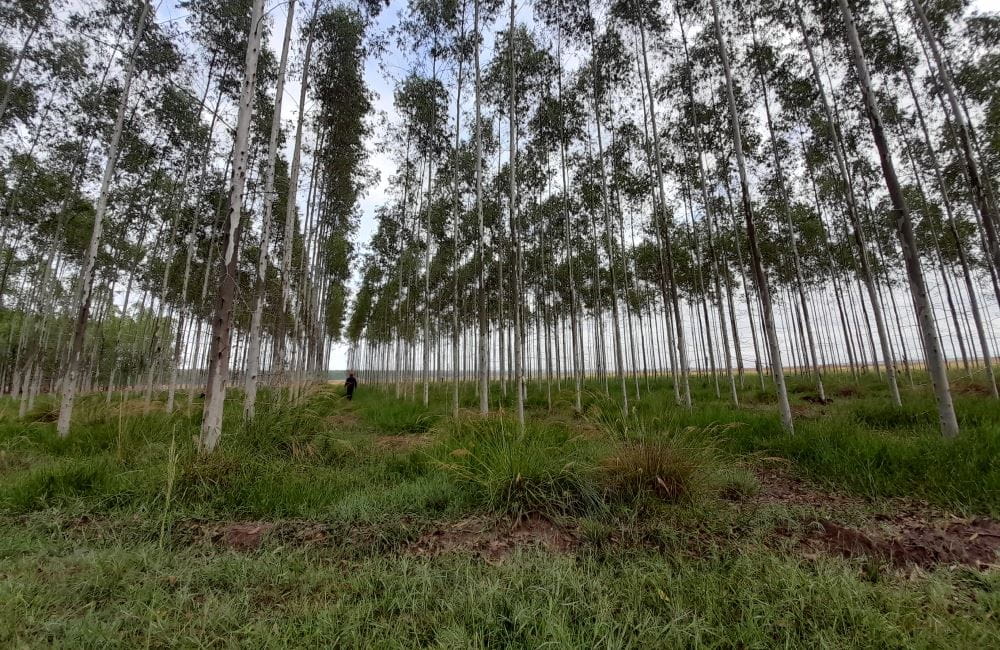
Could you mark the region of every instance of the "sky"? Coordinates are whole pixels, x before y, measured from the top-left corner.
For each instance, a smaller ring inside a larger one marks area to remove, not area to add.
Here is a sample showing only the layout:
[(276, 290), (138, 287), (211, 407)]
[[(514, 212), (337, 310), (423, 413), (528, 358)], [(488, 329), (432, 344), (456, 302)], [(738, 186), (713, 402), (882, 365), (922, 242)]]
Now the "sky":
[[(368, 143), (370, 154), (368, 164), (378, 171), (379, 181), (367, 188), (359, 203), (360, 218), (356, 237), (357, 251), (362, 251), (374, 232), (376, 209), (389, 200), (389, 180), (396, 168), (388, 153), (379, 151), (376, 144), (386, 136), (383, 118), (391, 120), (393, 112), (393, 90), (396, 80), (405, 75), (414, 58), (409, 53), (394, 51), (394, 44), (390, 44), (390, 49), (381, 60), (370, 58), (365, 65), (365, 80), (373, 95), (373, 106), (376, 114), (372, 122), (374, 127)], [(287, 159), (291, 158), (291, 145), (294, 122), (297, 116), (300, 87), (298, 79), (298, 68), (304, 43), (293, 39), (291, 55), (292, 66), (286, 82), (282, 116), (289, 133)], [(278, 57), (287, 13), (287, 0), (268, 0), (266, 10), (272, 21), (268, 46)], [(390, 4), (377, 18), (374, 31), (383, 33), (398, 22), (407, 5), (406, 0), (391, 0)], [(185, 12), (176, 7), (176, 0), (156, 0), (158, 22), (173, 22), (182, 30)], [(335, 345), (331, 351), (330, 365), (331, 369), (345, 369), (347, 350), (345, 345)], [(972, 4), (978, 11), (1000, 11), (1000, 0), (977, 0)], [(296, 24), (300, 25), (313, 3), (309, 0), (299, 0), (296, 12)], [(531, 9), (525, 1), (518, 11), (518, 21), (531, 21)], [(493, 45), (487, 40), (484, 48), (488, 50)], [(484, 51), (483, 60), (489, 60), (489, 53)], [(72, 0), (80, 4), (84, 0)], [(293, 34), (299, 34), (297, 27)]]

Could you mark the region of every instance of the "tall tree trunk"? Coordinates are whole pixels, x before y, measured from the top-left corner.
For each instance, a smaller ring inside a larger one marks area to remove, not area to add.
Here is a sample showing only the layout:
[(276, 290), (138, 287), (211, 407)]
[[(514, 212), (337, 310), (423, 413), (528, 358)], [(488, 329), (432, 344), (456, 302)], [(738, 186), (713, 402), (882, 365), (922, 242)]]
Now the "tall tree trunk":
[(712, 9), (719, 54), (725, 78), (734, 149), (741, 186), (742, 202), (751, 256), (751, 262), (762, 304), (766, 337), (768, 341), (773, 378), (775, 382), (779, 403), (779, 410), (784, 428), (789, 432), (793, 432), (794, 428), (791, 411), (786, 389), (780, 349), (776, 332), (770, 290), (760, 254), (744, 159), (741, 130), (739, 122), (727, 47), (724, 41), (718, 7), (718, 0), (712, 0)]
[[(658, 223), (654, 215), (654, 228), (658, 233), (662, 230), (662, 242), (659, 247), (662, 255), (665, 259), (660, 263), (665, 267), (667, 289), (669, 293), (669, 306), (673, 311), (673, 324), (667, 323), (668, 331), (676, 333), (676, 345), (678, 364), (675, 384), (680, 383), (679, 389), (675, 391), (675, 398), (679, 391), (682, 404), (689, 409), (692, 403), (690, 387), (687, 349), (677, 287), (674, 274), (673, 249), (666, 209), (666, 195), (664, 186), (662, 154), (656, 117), (655, 97), (650, 76), (644, 26), (640, 20), (640, 32), (642, 43), (644, 80), (646, 88), (646, 97), (649, 103), (650, 123), (652, 134), (659, 203), (659, 212), (654, 210), (654, 214), (659, 216)], [(680, 9), (678, 4), (675, 9), (681, 23)], [(668, 302), (665, 295), (665, 308)], [(667, 338), (673, 338), (672, 334)]]
[(89, 245), (84, 257), (78, 283), (75, 303), (78, 307), (70, 353), (62, 380), (62, 396), (57, 426), (58, 436), (64, 437), (68, 436), (79, 377), (79, 369), (89, 316), (96, 265), (96, 259), (101, 241), (110, 188), (117, 160), (120, 141), (136, 64), (136, 55), (145, 33), (147, 20), (151, 12), (151, 5), (145, 0), (136, 27), (136, 32), (126, 66), (122, 91), (112, 138), (107, 151), (107, 159), (95, 209), (94, 222)]
[(477, 244), (479, 297), (479, 337), (478, 344), (479, 348), (478, 363), (480, 410), (485, 415), (489, 410), (489, 399), (488, 302), (486, 286), (486, 249), (483, 207), (483, 172), (482, 165), (483, 147), (482, 138), (480, 42), (480, 0), (474, 0), (475, 64), (475, 113), (476, 125), (475, 129), (476, 151), (476, 206), (478, 217), (479, 240)]
[[(457, 418), (460, 405), (460, 362), (459, 291), (458, 268), (460, 231), (459, 226), (459, 215), (461, 200), (459, 188), (459, 152), (461, 144), (461, 107), (463, 83), (463, 73), (464, 55), (459, 53), (457, 75), (455, 113), (455, 138), (452, 180), (453, 203), (452, 208), (452, 263), (451, 267), (453, 284), (452, 309), (452, 415)], [(467, 3), (463, 0), (461, 18), (460, 41), (465, 42), (466, 13)]]
[(232, 173), (230, 182), (227, 227), (222, 241), (223, 255), (221, 259), (222, 278), (217, 293), (211, 345), (209, 355), (209, 366), (201, 432), (198, 443), (199, 451), (204, 454), (210, 453), (216, 448), (222, 432), (222, 419), (231, 350), (230, 331), (235, 294), (238, 252), (241, 230), (241, 216), (249, 155), (249, 136), (263, 27), (263, 0), (253, 1), (236, 132), (234, 142)]
[[(300, 89), (299, 108), (288, 189), (288, 196), (285, 219), (284, 242), (281, 271), (282, 277), (282, 297), (276, 337), (277, 355), (275, 366), (284, 379), (289, 354), (286, 314), (290, 306), (291, 296), (292, 256), (296, 231), (295, 227), (298, 186), (301, 162), (301, 153), (305, 116), (305, 110), (308, 96), (309, 76), (314, 37), (314, 22), (321, 3), (316, 1), (311, 19), (307, 25), (308, 34), (304, 57), (302, 77), (300, 81)], [(297, 307), (292, 306), (293, 325), (297, 323), (296, 313)]]
[(911, 293), (926, 354), (926, 360), (936, 398), (942, 434), (946, 437), (958, 436), (959, 429), (948, 382), (947, 370), (941, 350), (938, 335), (919, 262), (919, 256), (909, 212), (897, 178), (893, 161), (870, 79), (862, 48), (855, 24), (853, 14), (846, 0), (838, 0), (845, 25), (854, 65), (886, 183), (895, 214), (897, 232), (902, 246), (905, 265)]
[[(823, 380), (816, 348), (816, 340), (811, 315), (806, 297), (796, 234), (791, 215), (791, 204), (777, 142), (771, 110), (766, 75), (758, 58), (757, 71), (761, 84), (766, 120), (776, 173), (783, 205), (795, 276), (795, 286), (801, 308), (808, 348), (809, 360), (816, 384), (817, 393), (820, 400), (825, 402), (826, 398)], [(754, 44), (757, 44), (755, 17), (751, 25)]]
[[(896, 375), (895, 361), (882, 310), (874, 284), (875, 280), (868, 258), (868, 248), (861, 225), (855, 194), (851, 182), (838, 124), (825, 89), (799, 2), (796, 0), (796, 16), (815, 81), (829, 125), (829, 134), (842, 181), (848, 216), (850, 217), (854, 240), (858, 249), (858, 259), (876, 323), (891, 400), (895, 406), (901, 406), (901, 402)], [(877, 366), (877, 358), (872, 360)]]
[(523, 303), (521, 269), (522, 264), (521, 255), (520, 228), (518, 216), (518, 198), (516, 172), (518, 143), (517, 102), (517, 83), (514, 50), (514, 38), (516, 1), (511, 0), (508, 38), (510, 50), (510, 92), (509, 125), (510, 150), (509, 155), (510, 189), (509, 193), (511, 234), (514, 247), (514, 297), (514, 370), (516, 397), (516, 413), (519, 426), (523, 432), (525, 426), (524, 405), (524, 395), (525, 391)]
[[(262, 195), (263, 205), (263, 219), (261, 240), (254, 287), (254, 305), (250, 325), (245, 385), (244, 417), (249, 420), (254, 419), (258, 384), (262, 321), (266, 290), (266, 283), (273, 209), (277, 198), (274, 191), (275, 177), (275, 166), (278, 140), (281, 129), (281, 115), (289, 48), (293, 25), (296, 0), (289, 0), (275, 92), (275, 99), (265, 172), (265, 182)], [(294, 195), (290, 193), (288, 200), (294, 203)]]

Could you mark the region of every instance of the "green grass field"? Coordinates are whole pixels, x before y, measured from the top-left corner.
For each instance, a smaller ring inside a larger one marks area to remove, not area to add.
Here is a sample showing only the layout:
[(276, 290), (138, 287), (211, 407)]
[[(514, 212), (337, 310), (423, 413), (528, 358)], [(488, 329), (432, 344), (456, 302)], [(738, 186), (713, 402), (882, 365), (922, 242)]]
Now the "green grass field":
[(336, 386), (315, 386), (294, 404), (278, 393), (265, 393), (253, 424), (240, 422), (240, 395), (232, 390), (221, 448), (205, 459), (193, 452), (200, 411), (165, 415), (160, 402), (144, 417), (140, 397), (92, 395), (80, 399), (73, 434), (63, 441), (54, 435), (53, 402), (42, 399), (22, 422), (12, 401), (0, 401), (0, 641), (3, 647), (272, 646), (399, 647), (997, 647), (1000, 635), (1000, 410), (971, 378), (955, 377), (954, 389), (963, 435), (950, 442), (937, 435), (933, 398), (923, 383), (905, 389), (903, 409), (892, 408), (878, 379), (827, 376), (830, 404), (817, 404), (808, 377), (791, 378), (798, 432), (782, 434), (772, 396), (748, 378), (738, 409), (717, 398), (710, 380), (696, 377), (693, 410), (677, 408), (667, 379), (640, 379), (640, 396), (627, 416), (599, 382), (588, 384), (582, 415), (573, 414), (571, 385), (553, 386), (551, 410), (545, 384), (529, 384), (527, 429), (520, 432), (498, 385), (493, 385), (495, 415), (478, 417), (473, 384), (463, 388), (461, 415), (452, 418), (450, 385), (433, 385), (430, 408), (367, 384), (347, 403)]

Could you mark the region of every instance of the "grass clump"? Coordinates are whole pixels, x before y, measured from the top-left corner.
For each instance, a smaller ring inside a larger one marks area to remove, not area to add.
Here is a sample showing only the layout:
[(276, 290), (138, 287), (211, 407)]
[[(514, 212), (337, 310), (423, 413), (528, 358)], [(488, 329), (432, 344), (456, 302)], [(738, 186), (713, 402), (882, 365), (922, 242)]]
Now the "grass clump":
[(876, 403), (860, 403), (853, 411), (855, 420), (860, 423), (876, 429), (911, 429), (932, 425), (935, 420), (935, 415), (931, 410), (907, 405), (903, 407), (896, 407), (890, 403), (878, 402)]
[(587, 512), (600, 506), (600, 493), (594, 476), (591, 451), (581, 439), (560, 428), (540, 425), (530, 425), (522, 432), (516, 423), (504, 418), (455, 422), (453, 430), (438, 450), (438, 463), (460, 483), (472, 489), (479, 503), (492, 512), (503, 515), (523, 516), (532, 513), (554, 516)]
[(744, 500), (758, 495), (761, 490), (760, 482), (753, 472), (745, 468), (739, 467), (724, 468), (719, 474), (718, 483), (720, 496), (726, 499), (737, 501)]
[(658, 436), (626, 441), (610, 456), (601, 462), (603, 483), (611, 500), (626, 503), (652, 498), (669, 503), (691, 502), (712, 491), (716, 483), (714, 479), (720, 468), (720, 461), (715, 443), (703, 430), (688, 428)]

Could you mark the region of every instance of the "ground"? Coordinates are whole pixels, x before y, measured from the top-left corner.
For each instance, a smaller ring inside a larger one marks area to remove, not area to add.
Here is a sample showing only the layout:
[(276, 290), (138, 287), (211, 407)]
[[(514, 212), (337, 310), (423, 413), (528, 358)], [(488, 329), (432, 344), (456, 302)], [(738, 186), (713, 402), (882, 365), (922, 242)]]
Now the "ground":
[(0, 640), (4, 646), (147, 646), (540, 647), (774, 647), (996, 647), (1000, 642), (1000, 410), (974, 377), (954, 377), (962, 434), (955, 442), (940, 438), (926, 378), (916, 375), (904, 391), (904, 408), (892, 408), (877, 377), (827, 376), (829, 402), (818, 400), (808, 376), (790, 379), (798, 426), (794, 436), (781, 431), (771, 391), (748, 375), (737, 407), (716, 396), (712, 379), (694, 378), (695, 406), (690, 412), (675, 405), (668, 377), (630, 380), (630, 413), (598, 382), (588, 382), (582, 414), (573, 413), (571, 385), (531, 381), (525, 432), (510, 418), (510, 394), (495, 383), (491, 416), (478, 416), (473, 385), (464, 386), (460, 414), (452, 417), (450, 386), (434, 385), (428, 407), (407, 387), (365, 385), (349, 403), (335, 386), (316, 385), (296, 399), (266, 391), (254, 423), (241, 423), (239, 393), (232, 391), (221, 448), (206, 458), (193, 453), (198, 411), (165, 414), (161, 397), (145, 416), (140, 396), (83, 396), (70, 438), (55, 437), (52, 400), (42, 399), (23, 421), (11, 399), (0, 403)]

